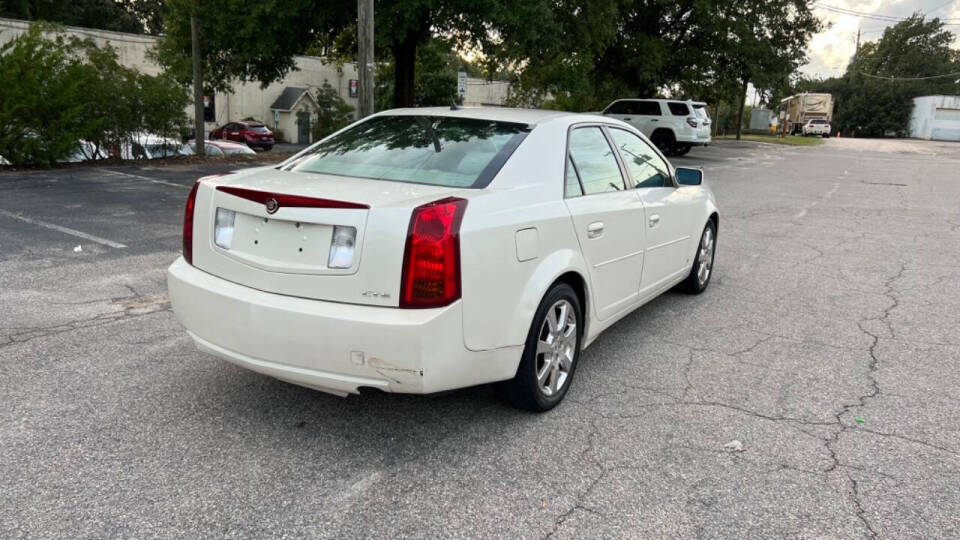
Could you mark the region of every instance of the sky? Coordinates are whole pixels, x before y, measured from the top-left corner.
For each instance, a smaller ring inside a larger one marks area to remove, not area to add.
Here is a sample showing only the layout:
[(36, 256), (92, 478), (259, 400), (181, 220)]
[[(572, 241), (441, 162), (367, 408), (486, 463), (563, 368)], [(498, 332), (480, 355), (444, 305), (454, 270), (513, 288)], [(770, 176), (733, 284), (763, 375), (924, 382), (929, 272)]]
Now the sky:
[[(845, 71), (847, 65), (855, 50), (857, 31), (861, 28), (861, 41), (875, 41), (881, 36), (884, 28), (895, 23), (835, 13), (821, 8), (815, 8), (814, 13), (825, 23), (831, 23), (829, 27), (814, 35), (808, 47), (809, 64), (801, 68), (802, 72), (810, 76), (824, 78), (840, 75)], [(960, 23), (960, 0), (816, 0), (816, 5), (830, 6), (878, 15), (905, 17), (917, 11), (925, 14), (927, 18), (956, 19), (953, 23)], [(945, 27), (960, 36), (960, 25)], [(960, 49), (960, 39), (953, 44)]]

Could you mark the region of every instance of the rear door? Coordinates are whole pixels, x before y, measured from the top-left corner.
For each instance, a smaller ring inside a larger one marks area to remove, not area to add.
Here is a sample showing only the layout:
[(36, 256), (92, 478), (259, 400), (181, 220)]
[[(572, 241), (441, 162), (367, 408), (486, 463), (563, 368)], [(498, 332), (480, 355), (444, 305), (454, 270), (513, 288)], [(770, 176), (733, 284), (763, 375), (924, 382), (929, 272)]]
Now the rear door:
[(643, 265), (643, 235), (644, 211), (635, 189), (627, 189), (618, 160), (602, 127), (598, 125), (584, 125), (572, 129), (568, 136), (568, 154), (566, 174), (566, 204), (571, 216), (582, 252), (587, 262), (594, 296), (594, 308), (599, 319), (605, 319), (625, 309), (636, 299)]
[(609, 133), (624, 162), (630, 184), (645, 208), (645, 219), (639, 226), (645, 235), (644, 260), (638, 295), (643, 298), (655, 292), (686, 269), (691, 262), (692, 247), (689, 230), (698, 206), (703, 201), (692, 196), (692, 191), (675, 187), (669, 167), (665, 159), (652, 146), (638, 136), (624, 129), (610, 127)]
[(236, 123), (232, 123), (227, 126), (226, 132), (227, 134), (227, 139), (232, 141), (239, 142), (243, 142), (243, 132), (242, 134), (243, 126), (240, 124)]

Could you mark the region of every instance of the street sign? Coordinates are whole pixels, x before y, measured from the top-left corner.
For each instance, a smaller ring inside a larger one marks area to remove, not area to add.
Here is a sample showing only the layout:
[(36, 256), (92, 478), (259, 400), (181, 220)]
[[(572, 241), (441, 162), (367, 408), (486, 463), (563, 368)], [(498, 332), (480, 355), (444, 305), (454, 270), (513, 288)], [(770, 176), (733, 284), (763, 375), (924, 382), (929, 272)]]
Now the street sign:
[(458, 72), (457, 89), (458, 96), (461, 98), (464, 98), (466, 94), (467, 84), (467, 72)]
[(349, 98), (357, 98), (359, 94), (358, 89), (358, 79), (350, 79), (348, 89), (349, 87)]

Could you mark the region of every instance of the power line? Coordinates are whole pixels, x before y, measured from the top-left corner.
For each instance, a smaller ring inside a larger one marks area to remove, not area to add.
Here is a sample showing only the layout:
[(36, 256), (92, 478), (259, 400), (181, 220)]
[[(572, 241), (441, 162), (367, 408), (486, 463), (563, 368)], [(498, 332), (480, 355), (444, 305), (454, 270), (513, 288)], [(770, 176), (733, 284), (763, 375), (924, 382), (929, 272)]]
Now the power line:
[(920, 77), (893, 77), (874, 75), (858, 70), (857, 72), (867, 77), (878, 79), (894, 81), (910, 81), (934, 79), (960, 76), (960, 72), (939, 75)]
[[(820, 3), (813, 4), (814, 9), (822, 9), (833, 13), (875, 20), (887, 22), (901, 22), (910, 19), (910, 17), (905, 17), (864, 12)], [(960, 21), (960, 19), (951, 18), (949, 19), (939, 19), (945, 26), (960, 26), (960, 23), (952, 21)]]

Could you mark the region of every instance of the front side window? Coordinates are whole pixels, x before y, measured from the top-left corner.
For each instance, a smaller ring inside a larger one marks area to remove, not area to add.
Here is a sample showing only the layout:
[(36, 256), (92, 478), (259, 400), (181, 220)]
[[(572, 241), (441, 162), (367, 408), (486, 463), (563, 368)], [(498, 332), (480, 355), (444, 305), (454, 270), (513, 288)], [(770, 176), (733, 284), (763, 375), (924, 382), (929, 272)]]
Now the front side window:
[(621, 190), (625, 188), (617, 160), (600, 127), (584, 127), (575, 129), (569, 135), (569, 156), (579, 176), (583, 189), (583, 193), (587, 195)]
[(672, 115), (677, 116), (688, 116), (690, 113), (688, 106), (684, 103), (678, 102), (669, 102), (668, 105)]
[(610, 133), (615, 145), (618, 149), (636, 188), (663, 187), (672, 186), (669, 169), (666, 163), (653, 149), (650, 145), (634, 134), (621, 129), (611, 128)]
[(636, 114), (634, 102), (628, 101), (618, 101), (609, 106), (606, 111), (603, 112), (606, 114), (631, 115)]
[(354, 126), (324, 141), (295, 161), (286, 165), (284, 170), (463, 188), (483, 188), (490, 182), (529, 131), (530, 127), (524, 124), (475, 119), (435, 116), (390, 115), (375, 117)]

